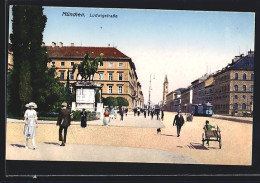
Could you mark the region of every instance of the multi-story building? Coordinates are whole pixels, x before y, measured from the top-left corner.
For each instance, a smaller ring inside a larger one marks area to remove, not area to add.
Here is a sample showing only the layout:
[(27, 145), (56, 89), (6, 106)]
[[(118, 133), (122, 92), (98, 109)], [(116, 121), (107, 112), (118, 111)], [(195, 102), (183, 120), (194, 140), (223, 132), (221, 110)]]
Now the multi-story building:
[[(52, 61), (48, 65), (50, 68), (53, 64), (57, 69), (57, 75), (59, 78), (61, 83), (66, 83), (67, 75), (67, 71), (69, 70), (70, 83), (75, 83), (78, 72), (77, 70), (72, 74), (72, 69), (74, 64), (80, 64), (85, 56), (86, 52), (89, 52), (91, 58), (102, 56), (103, 64), (98, 66), (98, 73), (94, 75), (94, 82), (101, 83), (102, 87), (102, 97), (123, 97), (128, 100), (130, 109), (134, 107), (141, 106), (143, 107), (143, 94), (141, 89), (141, 85), (138, 80), (135, 65), (131, 58), (127, 56), (116, 48), (114, 47), (92, 47), (74, 46), (73, 42), (70, 46), (64, 46), (61, 41), (57, 47), (54, 41), (51, 46), (47, 46), (43, 43), (47, 50), (47, 52)], [(79, 77), (78, 80), (82, 78)]]
[(184, 113), (190, 113), (191, 111), (191, 107), (193, 95), (193, 92), (191, 86), (190, 86), (185, 89), (181, 91), (181, 111)]
[(169, 111), (174, 111), (174, 106), (175, 92), (173, 91), (169, 93), (166, 95), (166, 98), (164, 106), (164, 110)]
[(202, 81), (198, 84), (198, 90), (197, 103), (193, 103), (196, 104), (202, 104), (211, 103), (212, 105), (213, 99), (213, 84), (214, 80), (212, 75), (205, 74), (204, 77), (203, 79), (202, 77)]
[(215, 114), (230, 114), (234, 113), (238, 115), (243, 115), (243, 113), (251, 113), (253, 110), (253, 103), (254, 81), (254, 52), (250, 50), (246, 56), (242, 55), (238, 56), (232, 60), (232, 63), (228, 64), (226, 67), (219, 71), (214, 75), (214, 104), (213, 109)]

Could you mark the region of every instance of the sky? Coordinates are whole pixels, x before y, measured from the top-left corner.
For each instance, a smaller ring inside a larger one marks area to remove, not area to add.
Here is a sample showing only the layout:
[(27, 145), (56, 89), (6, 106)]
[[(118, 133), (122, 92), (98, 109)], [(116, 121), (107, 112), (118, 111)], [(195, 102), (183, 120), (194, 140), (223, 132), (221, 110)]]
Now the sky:
[[(77, 46), (95, 46), (102, 47), (113, 46), (132, 59), (135, 64), (137, 75), (142, 87), (145, 103), (148, 103), (149, 87), (149, 81), (151, 75), (151, 102), (156, 104), (163, 100), (163, 83), (166, 74), (169, 82), (169, 92), (173, 91), (179, 88), (186, 88), (196, 79), (207, 73), (212, 73), (226, 66), (236, 56), (243, 53), (246, 55), (249, 50), (254, 50), (255, 20), (255, 14), (251, 12), (221, 12), (173, 10), (151, 10), (95, 8), (44, 7), (44, 13), (47, 17), (47, 21), (43, 36), (43, 41), (47, 45), (51, 45), (52, 42), (63, 42), (63, 46), (68, 46), (73, 43)], [(84, 17), (62, 16), (63, 12), (78, 13), (84, 14)], [(96, 14), (102, 14), (117, 15), (117, 18), (112, 18), (90, 17)], [(11, 22), (12, 16), (10, 16), (9, 28), (11, 31)]]

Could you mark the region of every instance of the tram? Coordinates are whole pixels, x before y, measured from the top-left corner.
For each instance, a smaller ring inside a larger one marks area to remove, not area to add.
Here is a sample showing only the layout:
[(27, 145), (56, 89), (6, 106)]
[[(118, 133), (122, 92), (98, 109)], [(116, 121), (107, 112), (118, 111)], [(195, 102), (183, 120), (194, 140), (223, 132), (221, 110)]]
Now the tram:
[(192, 111), (193, 115), (198, 116), (212, 116), (213, 114), (213, 105), (209, 103), (205, 103), (207, 104), (193, 104), (191, 108), (191, 113)]

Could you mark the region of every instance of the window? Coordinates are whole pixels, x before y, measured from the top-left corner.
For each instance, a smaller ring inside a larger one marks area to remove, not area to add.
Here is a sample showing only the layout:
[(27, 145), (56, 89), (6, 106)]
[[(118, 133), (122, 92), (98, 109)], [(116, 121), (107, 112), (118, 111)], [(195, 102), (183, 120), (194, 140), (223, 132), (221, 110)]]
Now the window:
[(246, 104), (244, 102), (242, 105), (242, 110), (246, 110)]
[(103, 72), (99, 72), (99, 80), (103, 80)]
[(246, 85), (243, 85), (243, 91), (246, 92)]
[(55, 61), (52, 61), (52, 66), (55, 66)]
[(123, 73), (118, 73), (118, 80), (122, 81), (123, 79)]
[(235, 91), (238, 91), (238, 85), (235, 85), (234, 88)]
[(122, 94), (123, 92), (123, 86), (119, 85), (121, 86), (118, 86), (118, 94)]
[(70, 80), (74, 80), (74, 74), (71, 72), (69, 72), (70, 78)]
[(74, 66), (74, 62), (71, 62), (71, 66)]
[(113, 80), (113, 73), (109, 73), (109, 77), (108, 75), (109, 79), (108, 77), (109, 80)]
[(113, 86), (112, 85), (108, 85), (108, 93), (110, 93), (111, 95), (112, 91)]
[(247, 98), (245, 97), (247, 96), (243, 95), (243, 99)]
[(237, 110), (238, 108), (238, 104), (236, 102), (234, 105), (234, 110)]
[(255, 91), (254, 90), (254, 85), (251, 85), (251, 92)]
[(123, 67), (123, 63), (119, 63), (119, 67)]
[(109, 64), (109, 67), (113, 67), (114, 65), (113, 61), (112, 63), (111, 61)]
[(102, 61), (101, 64), (99, 61), (99, 66), (103, 66), (104, 65)]
[(61, 66), (65, 66), (65, 62), (61, 62)]
[(243, 76), (243, 80), (246, 80), (246, 74), (244, 72)]
[(238, 73), (235, 73), (235, 80), (238, 80)]
[(253, 99), (253, 96), (251, 94), (251, 99)]
[(251, 74), (251, 80), (254, 80), (254, 74)]
[(66, 72), (62, 71), (60, 73), (60, 79), (62, 79), (63, 81), (64, 77), (64, 73)]

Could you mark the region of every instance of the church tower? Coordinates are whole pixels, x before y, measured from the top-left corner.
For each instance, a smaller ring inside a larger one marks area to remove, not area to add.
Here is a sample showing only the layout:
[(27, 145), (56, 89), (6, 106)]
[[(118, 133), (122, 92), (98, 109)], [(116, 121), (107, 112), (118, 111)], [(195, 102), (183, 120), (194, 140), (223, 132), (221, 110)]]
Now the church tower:
[(166, 96), (168, 93), (168, 82), (167, 75), (165, 75), (165, 79), (163, 85), (163, 104), (166, 104)]

